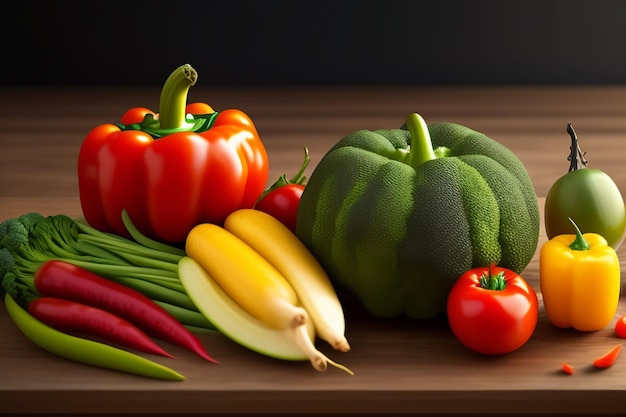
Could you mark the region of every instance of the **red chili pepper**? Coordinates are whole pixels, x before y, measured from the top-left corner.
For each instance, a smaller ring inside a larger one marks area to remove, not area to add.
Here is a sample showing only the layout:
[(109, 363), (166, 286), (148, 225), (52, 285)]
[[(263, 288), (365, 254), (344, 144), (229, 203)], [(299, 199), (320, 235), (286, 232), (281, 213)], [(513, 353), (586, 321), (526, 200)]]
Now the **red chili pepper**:
[(196, 83), (197, 73), (190, 65), (183, 65), (173, 72), (163, 86), (158, 113), (143, 107), (130, 109), (121, 117), (122, 124), (105, 123), (92, 129), (83, 140), (78, 158), (78, 181), (81, 207), (86, 220), (93, 228), (129, 237), (121, 219), (122, 210), (126, 209), (138, 229), (145, 235), (158, 240), (174, 243), (182, 243), (193, 226), (202, 222), (221, 223), (233, 211), (240, 208), (252, 208), (265, 187), (268, 176), (268, 155), (254, 124), (247, 114), (237, 109), (227, 109), (216, 113), (207, 103), (193, 103), (185, 105), (189, 88)]
[(28, 312), (36, 318), (59, 331), (87, 333), (118, 344), (148, 353), (161, 355), (172, 358), (174, 357), (159, 346), (144, 332), (132, 323), (114, 314), (98, 308), (68, 300), (52, 297), (41, 297), (30, 302), (28, 306)]
[(89, 271), (67, 262), (56, 260), (50, 260), (42, 263), (35, 276), (35, 287), (42, 296), (63, 298), (106, 310), (131, 322), (151, 336), (166, 340), (190, 350), (207, 360), (218, 364), (206, 351), (200, 340), (164, 309), (149, 298), (130, 288), (99, 276)]
[(622, 345), (623, 344), (619, 344), (603, 355), (597, 358), (593, 361), (593, 365), (597, 368), (607, 368), (613, 365), (617, 358), (621, 349)]

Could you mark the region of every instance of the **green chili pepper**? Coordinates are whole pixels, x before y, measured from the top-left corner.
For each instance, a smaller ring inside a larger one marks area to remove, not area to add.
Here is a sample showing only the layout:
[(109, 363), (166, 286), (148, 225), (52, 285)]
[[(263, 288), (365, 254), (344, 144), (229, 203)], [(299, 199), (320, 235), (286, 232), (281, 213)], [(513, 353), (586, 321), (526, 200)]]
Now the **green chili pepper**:
[(44, 349), (56, 355), (80, 362), (111, 369), (161, 379), (182, 381), (186, 378), (177, 372), (165, 366), (124, 350), (105, 344), (74, 336), (58, 331), (38, 320), (17, 304), (7, 292), (5, 298), (5, 303), (8, 313), (21, 331), (32, 341)]

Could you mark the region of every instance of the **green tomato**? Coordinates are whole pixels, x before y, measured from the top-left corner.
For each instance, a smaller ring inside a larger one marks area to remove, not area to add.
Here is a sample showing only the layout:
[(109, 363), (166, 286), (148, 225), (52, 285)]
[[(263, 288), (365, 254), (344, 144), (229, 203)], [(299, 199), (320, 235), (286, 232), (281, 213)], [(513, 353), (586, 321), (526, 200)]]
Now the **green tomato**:
[(570, 161), (570, 171), (558, 179), (552, 186), (547, 194), (544, 208), (546, 234), (549, 239), (561, 234), (573, 234), (575, 231), (569, 218), (575, 222), (583, 233), (596, 233), (604, 237), (609, 245), (616, 249), (620, 246), (626, 236), (626, 208), (619, 189), (610, 176), (598, 169), (587, 168), (573, 128), (568, 123), (568, 131), (572, 138)]

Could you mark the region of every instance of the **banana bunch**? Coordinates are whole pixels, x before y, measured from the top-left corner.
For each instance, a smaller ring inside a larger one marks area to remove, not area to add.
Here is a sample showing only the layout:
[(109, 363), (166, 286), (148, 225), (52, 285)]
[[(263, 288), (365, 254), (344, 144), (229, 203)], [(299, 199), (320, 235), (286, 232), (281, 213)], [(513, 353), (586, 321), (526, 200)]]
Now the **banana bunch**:
[(333, 361), (315, 348), (316, 337), (326, 341), (336, 350), (347, 352), (350, 346), (345, 336), (345, 319), (342, 307), (330, 279), (317, 260), (295, 234), (271, 215), (254, 209), (239, 209), (228, 216), (223, 227), (208, 223), (196, 225), (188, 235), (185, 248), (187, 255), (179, 263), (179, 277), (187, 292), (198, 308), (221, 332), (240, 344), (265, 355), (288, 360), (309, 360), (316, 370), (324, 372), (329, 364), (352, 374), (348, 368)]

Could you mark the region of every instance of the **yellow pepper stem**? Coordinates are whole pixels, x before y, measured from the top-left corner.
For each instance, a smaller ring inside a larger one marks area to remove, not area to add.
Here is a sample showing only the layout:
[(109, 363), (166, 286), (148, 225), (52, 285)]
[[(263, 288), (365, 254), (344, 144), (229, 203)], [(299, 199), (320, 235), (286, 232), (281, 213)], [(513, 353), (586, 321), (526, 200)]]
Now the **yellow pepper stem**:
[(576, 232), (576, 236), (574, 241), (569, 245), (570, 249), (575, 250), (582, 251), (591, 249), (587, 241), (585, 240), (583, 235), (576, 223), (570, 218), (568, 218), (573, 225), (574, 225)]

